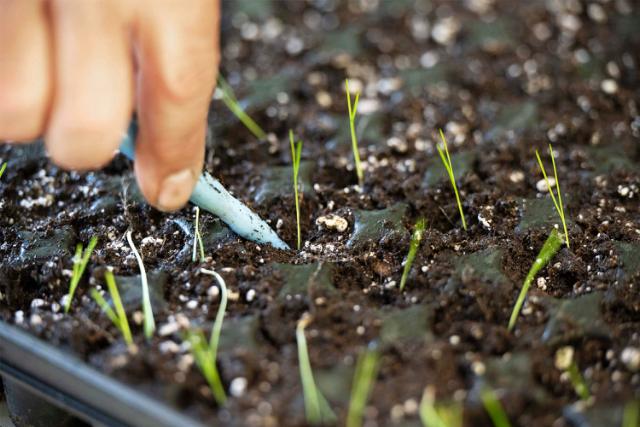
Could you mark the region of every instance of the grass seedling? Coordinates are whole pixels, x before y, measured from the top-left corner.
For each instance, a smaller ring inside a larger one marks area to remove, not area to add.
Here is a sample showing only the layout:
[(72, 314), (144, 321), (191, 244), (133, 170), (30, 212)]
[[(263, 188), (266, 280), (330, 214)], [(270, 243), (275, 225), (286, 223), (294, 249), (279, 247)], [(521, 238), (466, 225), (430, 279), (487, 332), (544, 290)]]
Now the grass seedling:
[(374, 349), (368, 349), (359, 355), (356, 366), (351, 393), (349, 408), (346, 423), (346, 427), (358, 427), (362, 425), (362, 416), (378, 373), (379, 359), (379, 353)]
[(438, 144), (437, 149), (443, 164), (446, 170), (452, 185), (455, 195), (464, 230), (467, 230), (466, 220), (464, 214), (455, 178), (452, 164), (448, 149), (447, 141), (443, 132), (440, 128), (440, 136), (442, 140), (444, 148), (444, 152)]
[(414, 229), (411, 239), (409, 251), (406, 259), (400, 283), (400, 292), (402, 292), (404, 288), (418, 249), (424, 233), (426, 222), (424, 218), (420, 218), (416, 223)]
[(127, 240), (136, 259), (139, 266), (142, 288), (142, 303), (143, 307), (144, 323), (143, 327), (145, 336), (148, 340), (151, 338), (155, 329), (155, 322), (151, 304), (147, 275), (141, 256), (133, 243), (131, 230), (128, 230), (126, 234)]
[(528, 290), (539, 271), (550, 262), (551, 258), (555, 255), (562, 245), (563, 241), (557, 230), (554, 227), (551, 232), (540, 251), (535, 261), (531, 267), (526, 277), (511, 314), (507, 330), (512, 331), (515, 326), (519, 314), (527, 294)]
[(480, 396), (481, 400), (485, 409), (493, 423), (494, 427), (512, 427), (502, 405), (492, 389), (486, 387), (481, 391)]
[(623, 414), (622, 427), (636, 427), (640, 426), (640, 405), (638, 400), (633, 400), (625, 404)]
[(436, 404), (435, 397), (435, 388), (432, 386), (427, 386), (424, 390), (419, 409), (419, 415), (424, 427), (461, 427), (463, 423), (463, 416), (462, 407), (459, 403), (443, 404)]
[(212, 330), (210, 339), (208, 345), (203, 331), (188, 331), (186, 337), (191, 346), (191, 351), (198, 367), (205, 378), (216, 401), (219, 405), (223, 405), (226, 401), (227, 397), (216, 365), (218, 346), (228, 299), (228, 295), (226, 285), (224, 279), (215, 271), (204, 269), (200, 269), (201, 273), (213, 276), (216, 280), (220, 289), (221, 299)]
[(231, 87), (223, 77), (219, 73), (218, 78), (218, 88), (222, 95), (222, 100), (229, 109), (244, 125), (254, 136), (260, 140), (266, 139), (266, 133), (241, 107)]
[(83, 246), (81, 243), (76, 246), (76, 251), (73, 260), (73, 268), (70, 282), (69, 289), (65, 303), (64, 312), (68, 313), (75, 292), (81, 278), (85, 270), (91, 255), (98, 241), (97, 236), (92, 236), (87, 247), (83, 252)]
[(560, 217), (563, 227), (564, 233), (563, 237), (568, 247), (570, 247), (565, 215), (560, 186), (552, 147), (549, 143), (549, 152), (552, 162), (553, 167), (556, 191), (555, 195), (547, 174), (537, 149), (535, 153), (540, 168), (542, 172), (554, 205)]
[(7, 163), (6, 162), (1, 165), (3, 166), (0, 166), (0, 178), (2, 177), (7, 166)]
[(580, 399), (585, 401), (590, 398), (590, 393), (586, 382), (581, 374), (578, 366), (575, 361), (573, 347), (569, 346), (565, 346), (557, 349), (555, 356), (555, 364), (556, 368), (566, 373), (567, 374), (576, 394), (580, 397)]
[(213, 326), (209, 344), (214, 356), (217, 356), (217, 352), (220, 336), (228, 299), (228, 294), (225, 281), (218, 273), (212, 270), (200, 269), (201, 273), (213, 276), (216, 280), (220, 289), (221, 300)]
[(289, 135), (293, 166), (293, 179), (295, 202), (297, 229), (297, 249), (300, 250), (301, 246), (301, 236), (300, 213), (298, 186), (298, 180), (299, 168), (301, 160), (302, 145), (303, 145), (302, 141), (294, 142), (293, 130), (290, 130)]
[(95, 289), (91, 289), (91, 295), (94, 300), (121, 333), (127, 345), (133, 345), (133, 340), (126, 314), (117, 287), (113, 273), (110, 269), (105, 272), (105, 279), (114, 308), (110, 306), (99, 292)]
[(186, 338), (190, 345), (190, 349), (198, 367), (208, 384), (214, 398), (219, 405), (224, 405), (227, 398), (216, 364), (216, 360), (212, 352), (202, 331), (187, 331)]
[(345, 80), (345, 85), (347, 100), (349, 119), (350, 130), (352, 145), (352, 149), (354, 157), (355, 167), (360, 187), (362, 187), (364, 183), (364, 175), (361, 163), (358, 147), (358, 143), (355, 128), (355, 119), (359, 100), (360, 92), (357, 92), (352, 106), (351, 98), (348, 79)]
[(305, 414), (308, 422), (312, 425), (328, 424), (335, 422), (336, 417), (325, 397), (317, 387), (314, 379), (309, 357), (306, 339), (304, 331), (312, 319), (306, 312), (298, 322), (296, 330), (296, 338), (298, 350), (299, 367), (304, 397)]
[(199, 248), (199, 256), (200, 254), (199, 260), (201, 263), (205, 261), (205, 257), (204, 250), (199, 224), (199, 214), (200, 210), (198, 206), (196, 209), (194, 227), (194, 236), (192, 258), (192, 262), (196, 263), (197, 257), (197, 252)]

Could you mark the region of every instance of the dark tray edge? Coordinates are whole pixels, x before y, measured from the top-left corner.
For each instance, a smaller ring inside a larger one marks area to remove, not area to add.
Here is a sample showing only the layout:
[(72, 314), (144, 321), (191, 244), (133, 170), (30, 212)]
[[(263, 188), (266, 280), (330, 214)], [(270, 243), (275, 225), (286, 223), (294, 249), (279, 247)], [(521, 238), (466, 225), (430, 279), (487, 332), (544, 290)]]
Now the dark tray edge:
[(84, 420), (106, 426), (121, 427), (205, 427), (201, 423), (128, 386), (109, 377), (90, 367), (73, 355), (64, 352), (16, 327), (0, 321), (0, 372), (55, 404), (68, 410)]

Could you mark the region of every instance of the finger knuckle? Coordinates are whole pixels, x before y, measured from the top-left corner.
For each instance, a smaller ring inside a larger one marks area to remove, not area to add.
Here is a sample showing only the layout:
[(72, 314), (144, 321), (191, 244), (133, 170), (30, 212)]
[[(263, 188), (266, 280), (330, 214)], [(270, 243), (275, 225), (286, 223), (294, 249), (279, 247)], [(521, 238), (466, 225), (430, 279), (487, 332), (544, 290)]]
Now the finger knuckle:
[(215, 80), (217, 65), (219, 60), (212, 56), (207, 61), (197, 65), (174, 65), (166, 67), (160, 72), (158, 82), (162, 93), (171, 101), (177, 104), (184, 104), (193, 102), (209, 96), (208, 92), (213, 86)]

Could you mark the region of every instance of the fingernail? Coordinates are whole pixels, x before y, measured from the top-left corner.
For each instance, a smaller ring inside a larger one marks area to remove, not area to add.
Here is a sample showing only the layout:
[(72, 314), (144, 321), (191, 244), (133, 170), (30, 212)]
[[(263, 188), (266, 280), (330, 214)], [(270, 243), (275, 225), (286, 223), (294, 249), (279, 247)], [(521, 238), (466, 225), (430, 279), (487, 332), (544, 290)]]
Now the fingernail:
[(157, 201), (157, 208), (163, 211), (173, 211), (182, 207), (188, 200), (192, 191), (195, 179), (195, 175), (191, 169), (184, 169), (183, 170), (175, 173), (165, 178), (161, 185)]

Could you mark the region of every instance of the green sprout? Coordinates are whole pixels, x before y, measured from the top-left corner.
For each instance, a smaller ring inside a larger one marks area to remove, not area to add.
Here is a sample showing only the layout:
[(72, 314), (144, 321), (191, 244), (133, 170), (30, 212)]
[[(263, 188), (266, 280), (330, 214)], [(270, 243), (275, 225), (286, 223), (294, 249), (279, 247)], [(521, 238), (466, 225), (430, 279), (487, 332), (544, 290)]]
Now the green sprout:
[(91, 289), (90, 293), (93, 299), (121, 333), (127, 345), (133, 345), (133, 340), (126, 314), (117, 287), (113, 273), (109, 268), (105, 273), (105, 279), (114, 308), (112, 308), (102, 295), (102, 294), (95, 289)]
[(347, 427), (358, 427), (362, 425), (362, 416), (378, 373), (379, 361), (379, 353), (374, 349), (368, 349), (359, 355), (356, 365), (352, 388), (350, 401), (346, 424)]
[(511, 427), (510, 423), (503, 407), (500, 401), (493, 390), (487, 387), (485, 387), (480, 393), (480, 397), (484, 407), (490, 418), (494, 426), (495, 427)]
[(427, 386), (424, 390), (419, 409), (419, 415), (424, 427), (461, 427), (463, 424), (463, 416), (462, 407), (459, 403), (441, 404), (436, 404), (435, 397), (435, 388), (432, 386)]
[(547, 265), (563, 244), (563, 242), (557, 230), (553, 228), (530, 269), (526, 277), (511, 314), (507, 330), (512, 331), (515, 326), (519, 314), (529, 289), (535, 277), (542, 268)]
[(409, 251), (406, 259), (400, 283), (400, 292), (402, 292), (405, 286), (408, 275), (410, 271), (422, 239), (425, 228), (426, 222), (424, 218), (420, 218), (416, 223), (414, 229), (411, 239)]
[(7, 166), (7, 164), (5, 161), (0, 168), (0, 178), (2, 177), (5, 170)]
[(200, 262), (205, 262), (205, 257), (204, 250), (199, 224), (199, 215), (200, 211), (199, 207), (196, 207), (196, 210), (194, 226), (194, 236), (192, 258), (192, 262), (196, 263), (197, 257), (197, 251), (199, 247), (199, 253), (200, 257), (199, 258)]
[(352, 106), (351, 98), (348, 78), (345, 82), (348, 109), (351, 139), (352, 143), (352, 148), (357, 176), (360, 187), (362, 187), (364, 183), (364, 175), (361, 163), (358, 147), (358, 142), (355, 129), (355, 119), (359, 100), (360, 92), (357, 92)]
[(212, 350), (214, 356), (216, 356), (220, 336), (228, 299), (228, 295), (225, 281), (218, 273), (212, 270), (204, 269), (200, 269), (200, 272), (207, 275), (213, 276), (216, 280), (220, 289), (221, 300), (219, 308), (215, 318), (209, 345)]
[(227, 397), (216, 364), (218, 348), (222, 327), (228, 299), (228, 295), (226, 285), (224, 279), (215, 271), (204, 269), (200, 269), (201, 273), (213, 276), (216, 280), (220, 289), (221, 300), (212, 329), (210, 339), (208, 345), (203, 331), (188, 331), (186, 337), (191, 346), (191, 351), (198, 367), (204, 376), (217, 403), (222, 406), (226, 401)]
[(293, 167), (293, 179), (295, 202), (296, 215), (297, 229), (297, 249), (300, 250), (301, 246), (301, 236), (300, 213), (299, 199), (298, 188), (298, 178), (299, 170), (301, 159), (302, 145), (302, 141), (294, 142), (294, 137), (293, 132), (291, 129), (289, 133), (290, 139), (290, 144), (292, 157)]
[(76, 251), (73, 260), (73, 269), (69, 287), (69, 291), (66, 299), (64, 308), (65, 314), (69, 311), (74, 294), (87, 265), (91, 255), (98, 241), (97, 236), (92, 236), (87, 247), (83, 252), (83, 246), (80, 242), (76, 247)]
[(446, 170), (452, 185), (455, 194), (456, 200), (464, 229), (467, 230), (467, 226), (456, 182), (454, 174), (453, 167), (449, 153), (446, 138), (441, 128), (440, 133), (444, 148), (444, 153), (438, 144), (436, 147), (437, 149), (443, 164)]
[(622, 427), (638, 427), (640, 424), (640, 405), (638, 400), (631, 400), (625, 404), (623, 414)]
[(581, 399), (587, 401), (590, 397), (590, 393), (586, 382), (581, 374), (578, 366), (575, 361), (573, 347), (569, 346), (565, 346), (557, 349), (555, 356), (555, 364), (556, 368), (566, 373), (576, 393)]
[(266, 138), (266, 132), (241, 108), (232, 88), (220, 73), (218, 76), (218, 87), (222, 95), (222, 100), (229, 109), (244, 125), (257, 139), (262, 140)]
[(314, 425), (335, 423), (336, 417), (328, 402), (316, 385), (313, 375), (308, 352), (307, 343), (304, 331), (306, 327), (311, 321), (311, 316), (305, 313), (298, 322), (296, 330), (296, 338), (298, 349), (299, 367), (304, 397), (305, 413), (308, 423)]
[(128, 230), (126, 234), (126, 238), (137, 261), (139, 267), (142, 287), (142, 292), (144, 323), (143, 327), (145, 336), (149, 340), (152, 336), (155, 329), (155, 322), (151, 304), (148, 281), (146, 271), (140, 254), (133, 243), (131, 230)]
[(570, 247), (569, 240), (569, 235), (567, 229), (566, 220), (562, 198), (560, 186), (553, 151), (551, 144), (549, 144), (549, 153), (552, 161), (556, 190), (557, 194), (555, 194), (546, 172), (538, 151), (535, 152), (538, 163), (543, 175), (554, 205), (563, 225), (564, 233), (563, 237), (568, 247)]

